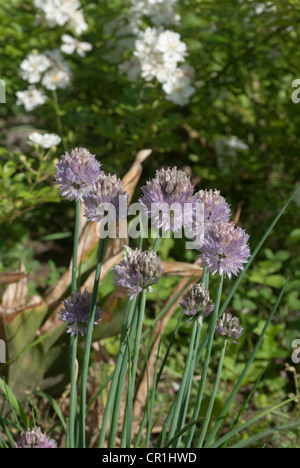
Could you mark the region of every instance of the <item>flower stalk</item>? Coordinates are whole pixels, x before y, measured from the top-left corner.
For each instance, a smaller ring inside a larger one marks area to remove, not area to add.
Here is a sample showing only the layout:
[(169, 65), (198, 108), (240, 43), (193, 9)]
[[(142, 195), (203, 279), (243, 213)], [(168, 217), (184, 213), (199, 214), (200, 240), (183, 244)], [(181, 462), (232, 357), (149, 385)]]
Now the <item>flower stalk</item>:
[(224, 360), (226, 349), (227, 344), (228, 340), (225, 340), (224, 343), (219, 361), (217, 372), (213, 389), (211, 397), (209, 403), (205, 418), (198, 443), (197, 448), (202, 448), (203, 444), (207, 431), (210, 421), (213, 408), (215, 402), (216, 396), (220, 381)]
[[(75, 428), (77, 417), (77, 387), (76, 364), (77, 355), (78, 335), (70, 335), (70, 382), (71, 386), (70, 395), (70, 404), (69, 427), (69, 448), (75, 448), (76, 429)], [(77, 266), (78, 252), (79, 236), (80, 214), (80, 200), (76, 204), (75, 226), (74, 237), (73, 253), (72, 276), (72, 284), (71, 288), (72, 292), (75, 292), (77, 288)]]
[(92, 298), (87, 332), (82, 366), (81, 381), (80, 403), (79, 424), (79, 448), (85, 448), (85, 430), (86, 408), (86, 399), (87, 381), (90, 355), (92, 340), (93, 329), (95, 320), (96, 308), (96, 304), (99, 285), (102, 264), (104, 256), (106, 242), (106, 238), (101, 238), (96, 269)]
[[(192, 418), (193, 421), (197, 419), (200, 411), (204, 390), (207, 376), (210, 359), (216, 323), (221, 299), (223, 284), (223, 274), (220, 278), (219, 283), (216, 300), (215, 303), (215, 307), (213, 312), (211, 318), (208, 335), (208, 339), (205, 358), (202, 371), (200, 384), (197, 395), (196, 402)], [(185, 447), (188, 448), (190, 447), (194, 434), (195, 430), (195, 426), (192, 426), (189, 431), (188, 436)]]
[(122, 367), (127, 365), (127, 361), (123, 359), (127, 345), (127, 338), (128, 334), (132, 321), (136, 301), (134, 298), (132, 301), (128, 300), (125, 314), (121, 336), (120, 346), (118, 354), (115, 368), (107, 400), (103, 417), (101, 429), (98, 444), (98, 448), (103, 448), (104, 443), (105, 439), (108, 420), (114, 403), (117, 387), (119, 383), (119, 378)]

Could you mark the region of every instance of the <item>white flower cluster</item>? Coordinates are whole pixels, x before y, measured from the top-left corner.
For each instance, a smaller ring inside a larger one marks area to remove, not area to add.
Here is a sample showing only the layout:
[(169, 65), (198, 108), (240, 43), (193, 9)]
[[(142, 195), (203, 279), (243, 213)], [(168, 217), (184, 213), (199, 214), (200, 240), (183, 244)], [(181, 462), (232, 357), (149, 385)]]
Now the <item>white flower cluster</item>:
[(52, 27), (59, 26), (65, 26), (70, 29), (74, 29), (78, 35), (82, 34), (83, 32), (87, 30), (87, 24), (84, 17), (83, 11), (79, 0), (34, 0), (34, 6), (42, 11), (42, 14), (38, 14), (37, 18), (40, 23), (46, 22), (48, 26)]
[(60, 50), (56, 49), (55, 50), (46, 52), (50, 61), (50, 65), (49, 69), (45, 74), (42, 80), (42, 85), (47, 89), (53, 91), (57, 89), (64, 89), (69, 86), (72, 76), (70, 69), (67, 63), (63, 59)]
[(70, 55), (74, 53), (76, 51), (80, 57), (85, 57), (87, 52), (92, 50), (92, 46), (90, 43), (86, 42), (81, 42), (79, 41), (75, 38), (69, 35), (65, 34), (62, 37), (63, 45), (61, 46), (61, 50), (66, 54)]
[[(56, 49), (52, 51), (46, 51), (43, 53), (39, 53), (35, 50), (28, 54), (21, 64), (20, 67), (20, 73), (22, 78), (30, 83), (31, 85), (39, 83), (48, 90), (64, 89), (70, 84), (72, 75), (68, 65), (63, 59), (60, 50)], [(17, 105), (24, 105), (26, 111), (30, 111), (45, 103), (48, 97), (40, 90), (32, 86), (30, 86), (26, 91), (17, 91)]]
[(33, 86), (29, 86), (26, 90), (22, 91), (18, 91), (16, 92), (17, 100), (16, 104), (20, 106), (23, 105), (26, 111), (26, 112), (30, 112), (36, 108), (37, 107), (42, 105), (46, 102), (47, 98), (47, 97), (41, 90), (37, 89)]
[(140, 76), (147, 81), (157, 79), (162, 86), (167, 100), (182, 106), (187, 104), (195, 89), (192, 85), (192, 80), (194, 76), (194, 69), (190, 66), (184, 64), (186, 56), (188, 55), (186, 44), (182, 41), (179, 33), (163, 28), (163, 25), (177, 24), (179, 21), (179, 17), (174, 10), (177, 0), (131, 0), (132, 7), (128, 17), (135, 18), (135, 26), (142, 17), (147, 16), (155, 26), (149, 27), (144, 31), (140, 29), (134, 31), (136, 38), (134, 47), (133, 58), (123, 63), (119, 67), (119, 72), (127, 74), (127, 78), (131, 81), (135, 80)]
[(59, 145), (61, 141), (61, 138), (56, 134), (52, 134), (46, 133), (42, 134), (38, 132), (34, 132), (28, 135), (28, 144), (32, 146), (39, 146), (46, 149), (49, 149)]
[[(80, 57), (84, 57), (88, 51), (92, 50), (92, 45), (86, 42), (81, 42), (72, 36), (67, 34), (63, 34), (61, 50), (57, 49), (40, 53), (35, 50), (28, 54), (20, 66), (20, 76), (31, 85), (24, 91), (17, 91), (17, 105), (23, 105), (28, 113), (46, 102), (47, 98), (43, 91), (32, 86), (39, 83), (47, 90), (54, 91), (57, 89), (64, 89), (71, 84), (72, 74), (68, 64), (63, 59), (61, 52), (70, 55), (76, 51)], [(75, 29), (76, 33), (80, 34), (87, 29), (83, 14), (78, 0), (34, 0), (34, 5), (43, 11), (43, 15), (38, 18), (51, 27), (65, 25)]]
[(145, 16), (149, 18), (152, 23), (157, 26), (162, 25), (167, 25), (178, 24), (180, 20), (180, 16), (178, 15), (174, 9), (178, 1), (179, 0), (131, 0), (131, 13), (137, 17)]

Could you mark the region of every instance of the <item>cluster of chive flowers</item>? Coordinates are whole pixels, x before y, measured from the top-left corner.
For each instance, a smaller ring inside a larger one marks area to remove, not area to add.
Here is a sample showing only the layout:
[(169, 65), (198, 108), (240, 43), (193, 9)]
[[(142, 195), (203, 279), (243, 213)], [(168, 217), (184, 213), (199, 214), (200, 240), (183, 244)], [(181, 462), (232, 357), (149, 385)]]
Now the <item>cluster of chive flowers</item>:
[(153, 291), (152, 286), (158, 283), (158, 282), (163, 270), (160, 259), (153, 250), (144, 251), (137, 249), (126, 248), (125, 258), (117, 265), (113, 268), (114, 276), (114, 284), (125, 289), (131, 300), (136, 297), (143, 289), (150, 293)]
[[(200, 265), (205, 268), (213, 275), (217, 273), (226, 276), (236, 275), (243, 270), (243, 265), (248, 262), (250, 255), (250, 249), (248, 243), (249, 237), (243, 229), (230, 222), (231, 214), (230, 206), (218, 190), (201, 190), (196, 193), (189, 177), (182, 171), (175, 168), (157, 170), (155, 177), (151, 180), (141, 189), (142, 195), (139, 200), (145, 207), (155, 226), (163, 232), (169, 231), (176, 232), (185, 227), (196, 236), (203, 228), (203, 243), (200, 249)], [(197, 207), (203, 206), (203, 219), (199, 219)], [(181, 212), (181, 216), (176, 215)]]
[[(243, 229), (235, 226), (230, 221), (231, 213), (230, 206), (218, 190), (204, 190), (194, 193), (194, 187), (189, 177), (182, 171), (174, 167), (157, 170), (154, 178), (149, 181), (141, 188), (142, 196), (138, 199), (145, 209), (153, 225), (163, 233), (170, 231), (176, 233), (181, 229), (193, 225), (195, 230), (195, 237), (199, 228), (204, 228), (204, 241), (200, 249), (200, 263), (202, 267), (206, 267), (212, 275), (218, 273), (225, 276), (238, 275), (249, 258), (250, 252), (248, 241), (249, 237)], [(84, 148), (77, 148), (69, 154), (63, 155), (60, 162), (56, 166), (56, 183), (60, 186), (61, 194), (70, 200), (83, 201), (85, 205), (85, 215), (89, 221), (101, 221), (107, 212), (107, 204), (115, 207), (116, 219), (119, 219), (119, 196), (127, 196), (124, 190), (122, 181), (114, 175), (104, 173), (94, 155)], [(203, 205), (203, 224), (199, 218), (196, 206)]]
[[(126, 196), (122, 181), (114, 175), (108, 174), (101, 170), (101, 164), (97, 161), (96, 157), (85, 148), (76, 148), (69, 153), (67, 151), (56, 165), (55, 181), (61, 191), (61, 195), (70, 201), (74, 201), (78, 202), (83, 201), (85, 205), (85, 215), (88, 221), (102, 221), (106, 214), (106, 204), (108, 203), (115, 206), (118, 217), (119, 196), (122, 195)], [(87, 332), (91, 308), (92, 296), (86, 289), (84, 292), (77, 291), (73, 292), (69, 298), (63, 301), (63, 306), (60, 311), (60, 320), (67, 324), (67, 334), (84, 336)], [(96, 306), (95, 315), (94, 326), (98, 324), (101, 316), (100, 308)]]
[(36, 449), (43, 448), (50, 449), (57, 448), (56, 442), (52, 439), (47, 436), (46, 433), (43, 433), (40, 427), (37, 426), (32, 429), (28, 429), (27, 431), (21, 433), (19, 440), (15, 444), (15, 448), (31, 448)]
[(114, 175), (108, 174), (101, 170), (101, 165), (96, 159), (95, 155), (91, 154), (86, 148), (76, 148), (69, 153), (65, 153), (56, 165), (55, 181), (61, 191), (61, 195), (71, 201), (75, 200), (76, 202), (83, 201), (86, 209), (85, 215), (89, 221), (101, 221), (104, 217), (106, 213), (105, 206), (108, 203), (118, 208), (119, 196), (122, 195), (127, 196), (124, 190), (122, 181)]
[[(217, 274), (230, 277), (242, 271), (250, 256), (248, 241), (249, 237), (243, 229), (235, 226), (230, 220), (231, 216), (230, 206), (218, 190), (201, 190), (195, 193), (190, 177), (176, 167), (169, 168), (157, 170), (155, 176), (141, 188), (142, 196), (138, 199), (151, 220), (151, 224), (162, 234), (168, 231), (176, 233), (181, 229), (190, 230), (192, 224), (195, 237), (198, 229), (204, 229), (203, 243), (200, 248), (200, 266), (213, 275)], [(107, 174), (101, 170), (101, 165), (86, 148), (76, 148), (69, 153), (65, 153), (57, 164), (55, 180), (63, 196), (69, 200), (82, 201), (85, 206), (85, 215), (88, 221), (102, 221), (108, 211), (107, 205), (114, 207), (115, 219), (119, 219), (120, 196), (128, 197), (124, 189), (122, 181), (115, 175)], [(142, 251), (128, 248), (123, 261), (113, 268), (114, 284), (123, 287), (130, 298), (134, 298), (143, 290), (150, 292), (161, 276), (162, 270), (160, 259), (154, 251)], [(77, 292), (64, 302), (64, 307), (61, 311), (61, 320), (68, 323), (68, 333), (85, 335), (88, 323), (90, 298), (86, 290), (84, 293)], [(211, 313), (213, 309), (208, 293), (202, 285), (197, 285), (184, 297), (180, 305), (188, 316), (200, 320)], [(203, 208), (201, 220), (197, 208), (200, 204)], [(96, 310), (96, 323), (100, 317), (100, 311)]]
[[(197, 320), (201, 326), (204, 318), (208, 317), (213, 311), (215, 307), (210, 298), (209, 292), (203, 283), (199, 283), (197, 284), (193, 284), (184, 295), (179, 304), (184, 314), (188, 316), (187, 322), (194, 320)], [(215, 328), (215, 333), (220, 336), (225, 340), (227, 340), (235, 344), (239, 344), (238, 340), (239, 340), (243, 332), (243, 328), (240, 324), (238, 317), (234, 316), (230, 313), (224, 313), (223, 316), (218, 319)]]

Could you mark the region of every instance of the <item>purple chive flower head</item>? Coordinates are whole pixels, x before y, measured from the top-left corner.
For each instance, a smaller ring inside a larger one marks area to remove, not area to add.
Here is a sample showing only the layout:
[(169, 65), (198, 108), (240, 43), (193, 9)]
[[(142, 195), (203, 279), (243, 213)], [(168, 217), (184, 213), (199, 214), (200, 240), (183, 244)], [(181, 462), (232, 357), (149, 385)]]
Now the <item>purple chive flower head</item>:
[(42, 433), (41, 428), (39, 427), (34, 427), (33, 430), (29, 429), (25, 432), (21, 433), (20, 439), (15, 444), (15, 448), (53, 448), (57, 448), (56, 442), (54, 440), (47, 437), (46, 433)]
[(56, 171), (55, 178), (56, 184), (60, 186), (61, 195), (68, 199), (77, 201), (82, 200), (84, 195), (88, 193), (92, 188), (93, 184), (101, 173), (100, 164), (92, 154), (86, 148), (76, 148), (69, 153), (65, 153), (61, 158), (61, 159), (56, 165)]
[(200, 249), (205, 238), (211, 229), (213, 229), (216, 224), (223, 221), (229, 222), (231, 213), (230, 208), (224, 197), (221, 196), (219, 191), (209, 189), (211, 190), (201, 190), (194, 195), (193, 214), (190, 218), (190, 224), (188, 223), (186, 227), (186, 233), (188, 237), (198, 241), (198, 245), (194, 247)]
[(190, 317), (188, 321), (194, 320), (194, 318), (198, 320), (201, 325), (202, 323), (202, 318), (209, 316), (214, 309), (214, 305), (210, 299), (209, 293), (203, 284), (194, 284), (185, 294), (179, 304), (185, 314)]
[(231, 213), (230, 211), (230, 207), (225, 198), (220, 195), (220, 191), (216, 190), (201, 190), (195, 195), (195, 199), (197, 203), (202, 203), (204, 206), (204, 225), (206, 231), (214, 227), (215, 224), (224, 221), (229, 222)]
[(184, 226), (192, 214), (192, 204), (194, 187), (191, 182), (189, 177), (182, 171), (175, 167), (158, 170), (154, 178), (147, 182), (146, 186), (140, 188), (143, 194), (138, 201), (147, 207), (148, 217), (152, 219), (154, 227), (165, 232), (170, 230), (176, 232)]
[[(71, 294), (70, 298), (64, 300), (63, 302), (64, 308), (61, 309), (59, 313), (61, 317), (60, 320), (67, 323), (67, 333), (69, 333), (73, 336), (74, 335), (78, 335), (80, 333), (83, 337), (87, 331), (91, 305), (91, 300), (92, 296), (86, 289), (83, 293), (76, 291)], [(99, 320), (101, 316), (101, 312), (99, 307), (96, 307), (94, 325), (97, 325)]]
[(247, 262), (250, 256), (250, 249), (248, 243), (249, 237), (244, 230), (238, 227), (236, 229), (233, 223), (222, 222), (216, 224), (207, 234), (204, 240), (204, 244), (201, 248), (200, 263), (202, 267), (207, 267), (209, 272), (213, 275), (218, 272), (221, 275), (228, 276), (230, 279), (232, 274), (236, 275), (244, 269), (243, 264)]
[(229, 313), (224, 313), (222, 317), (218, 321), (215, 330), (216, 333), (224, 338), (224, 339), (229, 340), (235, 344), (239, 344), (238, 340), (239, 340), (243, 332), (243, 328), (240, 324), (238, 318)]
[(109, 210), (109, 205), (113, 206), (115, 210), (116, 219), (120, 219), (120, 196), (126, 197), (126, 208), (127, 206), (128, 194), (124, 191), (123, 182), (116, 175), (106, 174), (103, 171), (94, 184), (93, 189), (83, 199), (85, 206), (85, 215), (89, 221), (96, 221), (98, 222), (102, 220)]
[(153, 291), (152, 285), (157, 284), (162, 272), (161, 262), (155, 251), (150, 250), (148, 251), (142, 251), (138, 249), (132, 250), (131, 248), (127, 247), (124, 260), (123, 260), (113, 268), (114, 276), (114, 284), (125, 288), (131, 299), (135, 298), (143, 289), (146, 289), (148, 293)]

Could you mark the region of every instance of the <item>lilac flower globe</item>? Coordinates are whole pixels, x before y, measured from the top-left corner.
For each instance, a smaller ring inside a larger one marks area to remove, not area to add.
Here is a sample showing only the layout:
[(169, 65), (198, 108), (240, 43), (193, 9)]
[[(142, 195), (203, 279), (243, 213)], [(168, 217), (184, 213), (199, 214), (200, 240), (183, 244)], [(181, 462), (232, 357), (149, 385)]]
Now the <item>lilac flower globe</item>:
[(61, 158), (61, 159), (56, 165), (55, 183), (59, 186), (62, 196), (63, 196), (70, 200), (82, 201), (84, 196), (92, 189), (94, 183), (101, 173), (100, 164), (92, 154), (85, 148), (76, 148), (69, 153), (65, 153)]
[(189, 219), (185, 228), (185, 232), (187, 236), (197, 242), (195, 248), (200, 249), (206, 236), (207, 236), (210, 230), (214, 228), (215, 225), (223, 221), (229, 222), (231, 214), (230, 207), (224, 197), (220, 196), (220, 190), (201, 190), (194, 195), (193, 200), (193, 210), (192, 215)]
[(214, 309), (214, 305), (210, 299), (209, 293), (203, 284), (194, 284), (185, 294), (179, 304), (185, 314), (189, 317), (188, 321), (195, 319), (197, 319), (201, 325), (203, 318), (209, 316)]
[(102, 172), (95, 182), (91, 191), (83, 197), (83, 199), (85, 206), (85, 215), (89, 221), (94, 221), (98, 222), (102, 220), (109, 210), (111, 204), (114, 208), (117, 221), (120, 217), (120, 197), (124, 197), (125, 201), (125, 206), (127, 207), (128, 194), (124, 190), (123, 183), (116, 175), (106, 174)]
[(229, 313), (224, 313), (222, 317), (218, 320), (215, 328), (215, 332), (226, 340), (228, 340), (235, 344), (239, 344), (238, 340), (239, 340), (241, 336), (244, 328), (240, 325), (238, 317), (234, 317)]
[[(81, 334), (83, 337), (87, 332), (89, 319), (90, 315), (91, 303), (92, 296), (86, 289), (83, 293), (76, 291), (71, 294), (70, 298), (64, 300), (63, 303), (64, 307), (60, 311), (59, 313), (61, 317), (60, 320), (67, 323), (67, 333), (71, 333), (71, 336)], [(97, 325), (101, 317), (101, 312), (99, 307), (96, 307), (94, 325)]]
[(113, 268), (114, 278), (114, 284), (118, 286), (122, 286), (126, 291), (131, 300), (137, 296), (144, 288), (148, 293), (153, 291), (152, 285), (157, 284), (162, 273), (161, 261), (155, 252), (151, 250), (147, 251), (142, 251), (138, 249), (132, 250), (131, 248), (127, 247), (124, 260), (123, 260)]
[(56, 442), (54, 440), (47, 437), (46, 433), (42, 433), (41, 428), (39, 427), (34, 427), (33, 429), (29, 429), (25, 432), (21, 433), (20, 439), (15, 444), (15, 448), (35, 448), (33, 449), (40, 448), (57, 448)]
[(158, 229), (162, 229), (162, 232), (170, 231), (175, 232), (179, 231), (185, 225), (192, 215), (192, 204), (194, 188), (188, 176), (183, 171), (179, 170), (175, 167), (158, 170), (154, 178), (147, 182), (141, 189), (143, 195), (139, 200), (147, 209), (148, 216), (153, 222), (153, 226)]
[(230, 207), (225, 198), (220, 195), (220, 191), (216, 190), (200, 190), (195, 196), (195, 201), (198, 203), (202, 203), (204, 207), (204, 222), (205, 232), (213, 228), (215, 224), (224, 221), (229, 222), (231, 213), (230, 211)]
[(244, 264), (247, 263), (250, 256), (250, 249), (248, 243), (249, 237), (244, 230), (239, 227), (236, 228), (233, 223), (224, 221), (216, 224), (208, 233), (204, 240), (204, 244), (201, 248), (200, 263), (202, 267), (207, 267), (208, 271), (213, 275), (218, 272), (221, 275), (227, 276), (231, 279), (231, 275), (238, 275), (238, 273), (244, 269)]

